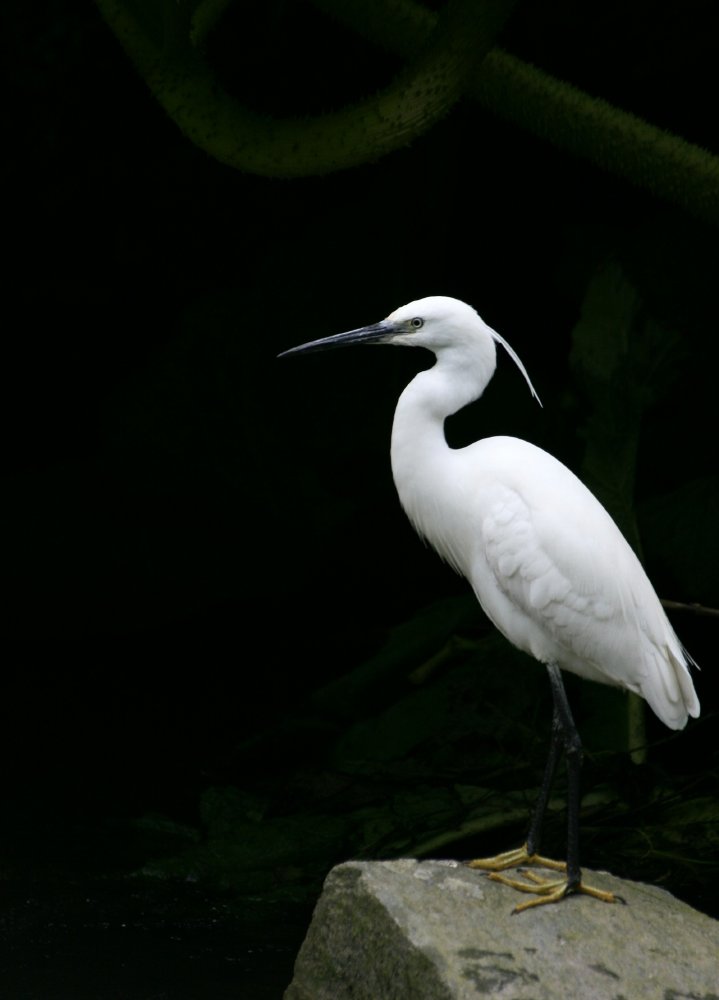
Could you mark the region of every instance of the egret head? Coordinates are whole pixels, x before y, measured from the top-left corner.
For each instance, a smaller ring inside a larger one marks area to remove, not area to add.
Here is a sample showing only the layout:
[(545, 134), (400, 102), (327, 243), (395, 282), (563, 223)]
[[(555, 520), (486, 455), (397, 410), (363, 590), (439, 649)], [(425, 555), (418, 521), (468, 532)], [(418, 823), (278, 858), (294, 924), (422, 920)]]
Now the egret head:
[(495, 343), (500, 343), (518, 366), (535, 398), (539, 399), (520, 359), (506, 341), (486, 324), (472, 307), (461, 301), (447, 296), (429, 296), (409, 303), (395, 310), (385, 319), (375, 324), (300, 345), (283, 352), (279, 357), (295, 353), (307, 353), (362, 343), (381, 343), (402, 346), (424, 347), (439, 356), (448, 353), (472, 356), (479, 348), (491, 356), (491, 369), (494, 369)]
[(420, 346), (436, 352), (444, 349), (470, 347), (480, 338), (493, 344), (492, 332), (472, 307), (461, 301), (447, 296), (430, 296), (409, 303), (393, 311), (384, 322), (396, 332), (387, 338), (386, 342), (402, 346)]
[(394, 334), (386, 337), (383, 342), (399, 345), (424, 347), (439, 355), (446, 352), (454, 352), (470, 356), (480, 349), (490, 352), (493, 360), (496, 343), (500, 343), (515, 363), (525, 379), (533, 396), (541, 403), (524, 366), (516, 353), (504, 339), (483, 321), (474, 308), (459, 300), (445, 296), (430, 296), (409, 303), (392, 312), (384, 322), (394, 328)]
[(491, 333), (473, 308), (458, 300), (444, 296), (431, 296), (411, 302), (397, 309), (383, 320), (375, 324), (300, 345), (285, 351), (281, 355), (319, 351), (360, 343), (383, 343), (401, 346), (418, 346), (433, 350), (437, 350), (460, 344), (463, 338), (474, 337), (486, 331), (485, 337), (491, 337)]

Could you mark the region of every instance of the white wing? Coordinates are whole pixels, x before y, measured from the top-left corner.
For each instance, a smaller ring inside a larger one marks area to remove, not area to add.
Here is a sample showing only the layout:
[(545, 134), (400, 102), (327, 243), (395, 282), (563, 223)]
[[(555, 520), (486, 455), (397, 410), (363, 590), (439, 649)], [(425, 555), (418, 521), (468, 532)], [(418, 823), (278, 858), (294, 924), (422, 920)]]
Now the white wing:
[(474, 526), (478, 543), (468, 562), (460, 553), (455, 561), (470, 580), (485, 611), (507, 638), (542, 662), (557, 662), (560, 666), (587, 678), (626, 688), (643, 696), (661, 720), (672, 729), (684, 727), (688, 715), (697, 716), (699, 706), (688, 669), (686, 656), (637, 557), (599, 502), (569, 470), (543, 451), (514, 438), (492, 438), (469, 448), (483, 447), (481, 482), (473, 483), (483, 500), (475, 506), (479, 516)]

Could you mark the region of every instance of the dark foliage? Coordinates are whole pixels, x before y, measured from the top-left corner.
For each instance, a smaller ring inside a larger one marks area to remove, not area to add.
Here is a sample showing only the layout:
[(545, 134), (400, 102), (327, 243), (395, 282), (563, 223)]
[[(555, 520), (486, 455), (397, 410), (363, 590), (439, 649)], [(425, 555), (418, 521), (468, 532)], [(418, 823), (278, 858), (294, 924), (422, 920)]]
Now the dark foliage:
[[(401, 303), (426, 294), (451, 294), (470, 302), (520, 353), (544, 402), (539, 411), (516, 372), (504, 363), (482, 401), (448, 423), (451, 444), (498, 432), (527, 437), (581, 472), (638, 547), (662, 598), (719, 608), (716, 279), (719, 268), (715, 228), (492, 117), (468, 100), (412, 145), (376, 163), (321, 178), (281, 181), (239, 174), (196, 149), (165, 117), (93, 6), (6, 4), (6, 89), (11, 95), (10, 146), (2, 165), (6, 201), (3, 381), (3, 699), (2, 869), (13, 879), (144, 872), (198, 879), (202, 885), (270, 901), (310, 902), (330, 864), (350, 856), (487, 854), (522, 839), (548, 736), (549, 702), (543, 672), (495, 636), (458, 579), (415, 539), (396, 502), (388, 464), (389, 431), (396, 395), (423, 359), (387, 350), (277, 362), (275, 354), (291, 345), (377, 320)], [(717, 912), (717, 617), (673, 610), (673, 624), (698, 663), (702, 718), (677, 735), (647, 717), (645, 762), (629, 763), (625, 698), (589, 684), (569, 684), (587, 751), (582, 853), (588, 865), (660, 883), (706, 912)], [(681, 8), (644, 3), (519, 5), (501, 39), (504, 49), (718, 153), (716, 111), (716, 12), (698, 0)], [(391, 80), (399, 62), (308, 5), (293, 3), (232, 10), (207, 47), (223, 84), (265, 113), (310, 114), (356, 100)], [(563, 852), (562, 782), (558, 783), (546, 850)], [(73, 851), (64, 831), (77, 828), (108, 848), (101, 858)]]

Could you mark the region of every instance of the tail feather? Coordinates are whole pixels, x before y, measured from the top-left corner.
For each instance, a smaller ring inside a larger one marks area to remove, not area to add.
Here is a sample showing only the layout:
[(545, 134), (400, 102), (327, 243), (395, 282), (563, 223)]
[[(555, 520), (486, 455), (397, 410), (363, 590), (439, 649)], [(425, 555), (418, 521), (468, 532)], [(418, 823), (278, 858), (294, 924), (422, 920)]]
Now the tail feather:
[(688, 716), (699, 717), (700, 707), (689, 670), (689, 663), (696, 665), (676, 639), (676, 643), (667, 644), (661, 647), (653, 645), (649, 654), (649, 668), (644, 675), (640, 692), (657, 716), (670, 728), (676, 730), (684, 728), (687, 722)]

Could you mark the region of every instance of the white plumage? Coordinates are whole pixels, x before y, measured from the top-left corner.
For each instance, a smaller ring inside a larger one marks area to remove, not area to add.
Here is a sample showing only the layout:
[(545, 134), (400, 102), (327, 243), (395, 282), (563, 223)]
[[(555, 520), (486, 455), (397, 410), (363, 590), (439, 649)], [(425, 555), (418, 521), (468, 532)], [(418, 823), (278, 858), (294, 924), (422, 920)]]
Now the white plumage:
[(521, 361), (509, 344), (466, 303), (444, 296), (431, 296), (401, 306), (380, 323), (302, 345), (284, 353), (298, 353), (368, 342), (427, 348), (436, 355), (436, 365), (417, 374), (398, 399), (392, 430), (391, 458), (394, 481), (403, 507), (415, 529), (469, 582), (488, 617), (511, 643), (546, 665), (555, 664), (588, 679), (624, 688), (642, 696), (668, 728), (679, 729), (700, 712), (688, 666), (692, 661), (680, 643), (641, 564), (608, 513), (580, 480), (554, 457), (524, 440), (503, 436), (482, 439), (461, 449), (449, 448), (443, 431), (446, 418), (481, 396), (496, 370), (496, 343), (501, 344), (519, 368), (536, 398), (536, 393)]
[(576, 476), (550, 454), (525, 441), (503, 436), (484, 439), (459, 449), (450, 449), (444, 435), (444, 418), (481, 396), (496, 368), (496, 341), (507, 345), (468, 305), (439, 295), (413, 302), (393, 312), (387, 322), (399, 327), (421, 318), (423, 323), (391, 338), (387, 342), (427, 347), (437, 355), (436, 365), (413, 378), (398, 400), (393, 426), (391, 452), (393, 474), (400, 500), (415, 529), (469, 582), (486, 614), (511, 643), (543, 663), (554, 663), (585, 678), (624, 688), (641, 695), (667, 727), (679, 729), (700, 710), (688, 668), (689, 661), (639, 560), (605, 509)]
[[(579, 866), (578, 825), (581, 746), (561, 679), (561, 669), (639, 694), (668, 727), (680, 730), (700, 709), (688, 667), (693, 661), (683, 649), (640, 562), (605, 509), (575, 475), (554, 457), (526, 441), (504, 436), (487, 438), (456, 450), (448, 446), (443, 429), (446, 418), (482, 395), (496, 368), (496, 344), (501, 343), (518, 366), (535, 396), (528, 374), (512, 348), (465, 303), (437, 295), (408, 303), (377, 324), (302, 345), (286, 353), (314, 351), (357, 343), (385, 343), (426, 348), (437, 356), (434, 366), (417, 374), (401, 394), (395, 411), (391, 445), (392, 470), (400, 501), (414, 527), (471, 585), (485, 613), (511, 643), (547, 666), (554, 704), (551, 750), (527, 839), (523, 847), (469, 864), (490, 873), (490, 877), (539, 898), (516, 907), (517, 912), (580, 892), (610, 902), (613, 894), (583, 883)], [(569, 767), (567, 864), (540, 856), (539, 841), (558, 754), (564, 749)], [(502, 876), (501, 871), (522, 864), (538, 864), (564, 874), (553, 881), (531, 874), (526, 882)]]

